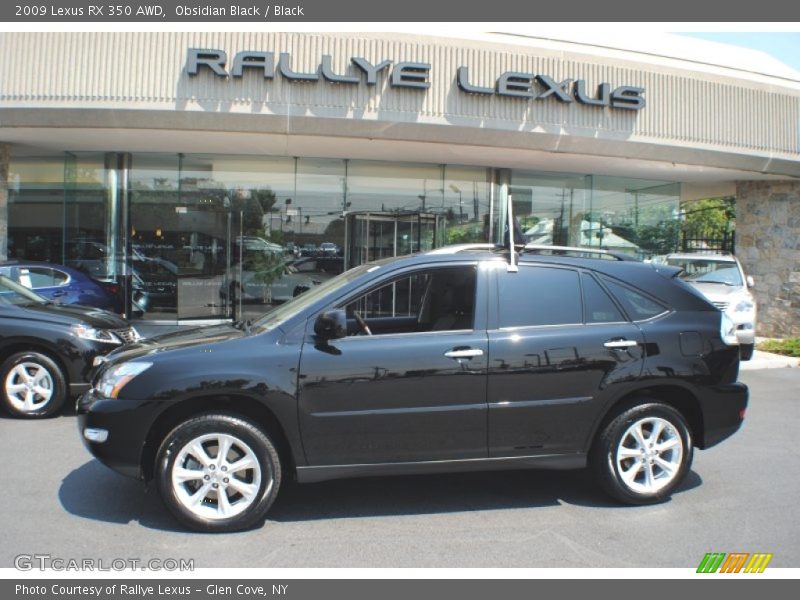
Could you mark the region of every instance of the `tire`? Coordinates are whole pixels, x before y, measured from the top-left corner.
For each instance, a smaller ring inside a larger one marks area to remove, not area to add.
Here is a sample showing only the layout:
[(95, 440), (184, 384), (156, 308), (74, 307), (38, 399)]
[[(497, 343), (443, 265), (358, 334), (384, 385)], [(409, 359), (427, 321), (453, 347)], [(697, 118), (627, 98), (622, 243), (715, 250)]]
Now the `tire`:
[(5, 409), (13, 416), (27, 418), (43, 418), (53, 416), (59, 412), (67, 397), (67, 384), (65, 375), (57, 363), (47, 355), (37, 352), (19, 352), (6, 359), (0, 366), (0, 383), (2, 390), (0, 398)]
[(748, 344), (744, 345), (740, 345), (740, 361), (747, 361), (751, 360), (754, 352), (754, 344)]
[[(671, 406), (641, 398), (637, 404), (625, 410), (606, 425), (597, 438), (590, 457), (590, 465), (602, 488), (612, 497), (624, 503), (637, 505), (658, 503), (667, 499), (672, 491), (683, 481), (691, 466), (693, 451), (690, 431), (683, 416)], [(658, 435), (656, 440), (651, 440), (654, 434)]]
[[(213, 413), (198, 416), (175, 427), (162, 442), (156, 458), (156, 483), (163, 501), (179, 522), (191, 529), (206, 532), (229, 532), (250, 528), (263, 519), (277, 496), (281, 481), (281, 464), (275, 445), (264, 431), (249, 421), (234, 415)], [(220, 458), (219, 447), (226, 443), (230, 444), (227, 454)], [(229, 468), (246, 459), (250, 462), (238, 469)]]

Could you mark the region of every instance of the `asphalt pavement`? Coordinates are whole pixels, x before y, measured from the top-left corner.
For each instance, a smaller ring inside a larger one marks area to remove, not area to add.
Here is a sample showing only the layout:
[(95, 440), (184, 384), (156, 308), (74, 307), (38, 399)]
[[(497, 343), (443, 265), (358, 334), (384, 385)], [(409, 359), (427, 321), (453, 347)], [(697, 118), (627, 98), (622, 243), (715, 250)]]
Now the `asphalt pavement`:
[(283, 489), (264, 527), (238, 534), (206, 535), (180, 531), (154, 491), (146, 492), (139, 482), (121, 477), (92, 459), (80, 442), (73, 415), (42, 421), (26, 421), (0, 417), (0, 441), (5, 459), (0, 467), (4, 500), (0, 518), (0, 567), (12, 567), (18, 554), (45, 554), (66, 559), (193, 559), (196, 567), (696, 567), (706, 552), (772, 552), (772, 567), (800, 567), (800, 521), (798, 517), (800, 447), (794, 434), (800, 430), (800, 368), (744, 370), (740, 378), (751, 387), (751, 400), (743, 430), (715, 448), (696, 452), (693, 468), (684, 486), (666, 504), (644, 507), (620, 506), (601, 495), (586, 472), (521, 471), (345, 480), (305, 485), (292, 484)]

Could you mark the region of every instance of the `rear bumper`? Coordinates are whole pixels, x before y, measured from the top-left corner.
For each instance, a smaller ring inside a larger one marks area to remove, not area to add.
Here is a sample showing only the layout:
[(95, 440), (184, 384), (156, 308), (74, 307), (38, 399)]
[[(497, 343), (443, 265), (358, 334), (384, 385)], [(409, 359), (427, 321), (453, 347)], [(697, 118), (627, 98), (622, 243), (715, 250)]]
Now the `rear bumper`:
[(741, 427), (749, 397), (749, 391), (747, 386), (740, 382), (714, 386), (705, 389), (701, 398), (704, 428), (702, 439), (698, 441), (698, 446), (702, 449), (712, 447), (729, 437)]

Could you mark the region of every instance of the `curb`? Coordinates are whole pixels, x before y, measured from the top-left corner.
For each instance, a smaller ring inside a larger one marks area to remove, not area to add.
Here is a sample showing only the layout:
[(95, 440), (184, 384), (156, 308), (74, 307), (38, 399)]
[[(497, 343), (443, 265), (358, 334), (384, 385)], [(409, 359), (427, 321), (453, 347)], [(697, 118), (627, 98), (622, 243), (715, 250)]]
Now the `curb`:
[(742, 361), (740, 364), (740, 370), (754, 370), (780, 368), (796, 368), (800, 367), (800, 359), (796, 357), (792, 357), (765, 352), (756, 349), (750, 361)]

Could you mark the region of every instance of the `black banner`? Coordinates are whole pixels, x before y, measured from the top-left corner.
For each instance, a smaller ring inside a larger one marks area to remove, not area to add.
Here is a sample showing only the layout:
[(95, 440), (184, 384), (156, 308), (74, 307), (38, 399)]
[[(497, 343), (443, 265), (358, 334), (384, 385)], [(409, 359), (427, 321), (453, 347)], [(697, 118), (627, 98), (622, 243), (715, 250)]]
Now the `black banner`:
[(574, 0), (570, 2), (521, 2), (514, 0), (435, 2), (428, 0), (405, 0), (401, 2), (378, 2), (374, 0), (290, 0), (281, 4), (260, 0), (44, 0), (18, 0), (0, 5), (0, 20), (10, 22), (47, 23), (70, 22), (149, 22), (160, 23), (197, 22), (283, 23), (322, 22), (563, 22), (742, 22), (787, 22), (800, 20), (800, 3), (781, 0), (762, 0), (756, 3), (739, 0), (673, 0), (669, 2), (644, 2), (640, 0)]

